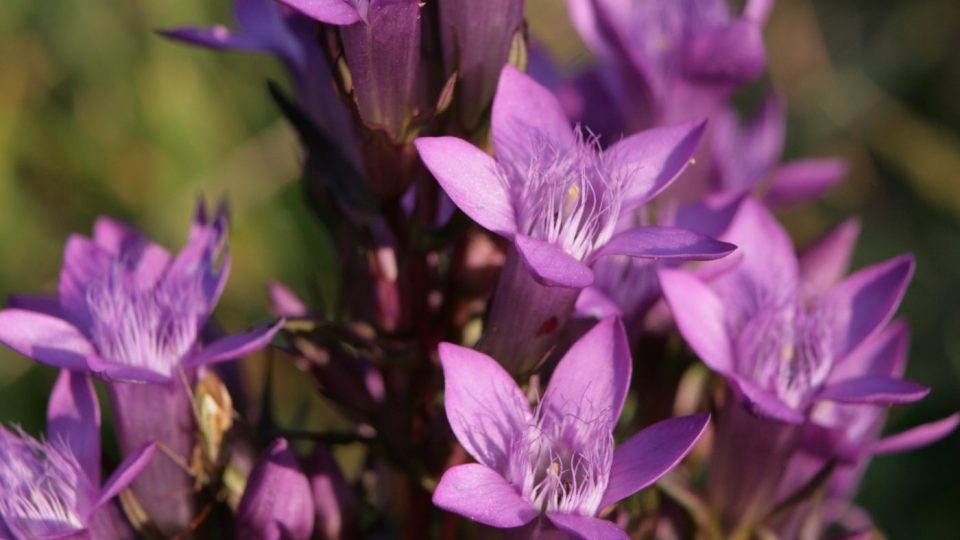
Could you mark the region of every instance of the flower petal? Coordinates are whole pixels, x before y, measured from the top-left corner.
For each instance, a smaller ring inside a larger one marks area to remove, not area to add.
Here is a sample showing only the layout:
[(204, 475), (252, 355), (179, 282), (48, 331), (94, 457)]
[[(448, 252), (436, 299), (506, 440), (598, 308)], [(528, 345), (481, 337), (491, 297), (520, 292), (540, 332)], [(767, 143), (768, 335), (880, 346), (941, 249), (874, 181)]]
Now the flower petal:
[(620, 415), (631, 379), (632, 361), (624, 327), (618, 318), (606, 317), (574, 343), (559, 362), (550, 378), (548, 387), (541, 402), (545, 422), (558, 421), (565, 417), (573, 416), (587, 422), (599, 421), (612, 429)]
[(562, 151), (574, 145), (575, 141), (574, 133), (556, 96), (530, 77), (511, 65), (506, 65), (501, 73), (492, 108), (491, 128), (497, 160), (502, 163), (508, 163), (523, 171), (534, 157), (535, 144), (548, 144), (554, 151)]
[(93, 347), (85, 336), (74, 326), (65, 320), (41, 313), (17, 309), (0, 310), (0, 342), (23, 355), (45, 364), (78, 371), (87, 371), (87, 358), (95, 356)]
[(726, 300), (745, 296), (750, 293), (744, 291), (744, 280), (748, 280), (757, 293), (769, 298), (780, 299), (786, 291), (792, 292), (798, 283), (799, 273), (797, 260), (791, 240), (784, 228), (780, 225), (767, 208), (753, 198), (747, 198), (740, 206), (723, 239), (737, 245), (742, 260), (737, 269), (727, 278), (718, 279), (716, 283), (721, 296)]
[(713, 370), (722, 374), (731, 373), (734, 369), (731, 344), (725, 325), (724, 307), (715, 293), (706, 285), (694, 277), (682, 271), (665, 269), (659, 272), (661, 288), (679, 329), (684, 338), (698, 356)]
[(272, 281), (268, 283), (268, 289), (269, 303), (272, 311), (281, 316), (286, 317), (304, 317), (309, 314), (309, 310), (304, 302), (288, 287), (284, 284), (277, 281)]
[(538, 513), (500, 474), (485, 465), (477, 464), (466, 464), (453, 467), (444, 473), (433, 495), (433, 503), (444, 510), (461, 515), (479, 523), (500, 528), (510, 528), (523, 526), (537, 517)]
[(752, 407), (753, 411), (759, 415), (791, 424), (802, 424), (805, 419), (804, 415), (792, 408), (775, 396), (758, 387), (750, 381), (736, 376), (728, 378), (736, 391), (745, 398)]
[(803, 253), (799, 260), (800, 275), (804, 285), (804, 291), (815, 295), (823, 293), (842, 280), (848, 271), (853, 251), (860, 233), (861, 225), (859, 219), (852, 218), (845, 221), (825, 235)]
[(612, 522), (594, 517), (550, 512), (546, 516), (555, 526), (574, 538), (580, 540), (629, 540), (629, 535)]
[(864, 450), (867, 454), (890, 454), (910, 450), (930, 444), (952, 433), (960, 423), (960, 413), (956, 413), (950, 416), (937, 421), (917, 426), (895, 435), (889, 436), (867, 445)]
[(684, 61), (684, 69), (687, 76), (700, 82), (728, 84), (742, 84), (758, 77), (766, 67), (766, 56), (764, 44), (759, 26), (749, 21), (736, 21), (727, 25), (719, 26), (700, 33), (688, 44)]
[(135, 366), (117, 363), (102, 359), (97, 356), (92, 356), (87, 358), (87, 364), (91, 372), (100, 379), (108, 381), (135, 383), (141, 384), (152, 383), (162, 384), (170, 382), (174, 380), (174, 375), (170, 375), (149, 369)]
[(280, 319), (272, 325), (248, 332), (236, 334), (222, 338), (205, 347), (185, 362), (185, 367), (190, 367), (209, 364), (238, 359), (264, 348), (268, 345), (276, 333), (285, 325), (285, 319)]
[(58, 300), (55, 296), (38, 294), (16, 294), (9, 296), (7, 304), (7, 308), (18, 309), (39, 313), (62, 319), (64, 318), (63, 311)]
[(64, 369), (60, 373), (50, 395), (47, 408), (47, 437), (52, 440), (59, 439), (66, 441), (82, 468), (93, 482), (99, 484), (101, 478), (100, 473), (101, 455), (100, 436), (101, 416), (99, 404), (91, 381), (88, 375)]
[(593, 261), (600, 257), (612, 255), (624, 255), (632, 257), (658, 259), (699, 260), (711, 260), (724, 257), (736, 249), (735, 245), (708, 237), (685, 229), (670, 227), (636, 227), (615, 235), (600, 248), (591, 254), (589, 261)]
[(567, 253), (559, 247), (544, 241), (523, 235), (517, 235), (514, 239), (516, 247), (524, 262), (536, 281), (545, 286), (551, 286), (573, 288), (583, 288), (593, 284), (594, 278), (592, 270), (587, 266)]
[(64, 259), (59, 279), (58, 290), (58, 297), (67, 319), (79, 328), (84, 329), (90, 325), (90, 315), (87, 307), (86, 292), (92, 282), (107, 271), (113, 263), (113, 259), (107, 251), (95, 244), (91, 239), (78, 235), (71, 235), (68, 240), (64, 249)]
[(354, 4), (345, 0), (278, 0), (284, 4), (315, 20), (332, 25), (350, 25), (361, 21), (361, 15)]
[(505, 470), (512, 439), (533, 420), (528, 402), (515, 382), (499, 364), (488, 356), (473, 350), (448, 343), (440, 343), (439, 354), (445, 378), (445, 410), (451, 427), (461, 445), (479, 462), (496, 470)]
[(680, 463), (704, 433), (709, 422), (710, 415), (706, 413), (664, 420), (644, 429), (616, 448), (610, 473), (610, 480), (600, 506), (602, 508), (629, 496), (652, 484)]
[(489, 156), (466, 141), (453, 137), (421, 137), (414, 141), (421, 159), (453, 202), (472, 219), (485, 228), (502, 236), (509, 237), (516, 232), (516, 220), (509, 190), (498, 174), (496, 162)]
[(130, 484), (147, 465), (153, 457), (156, 447), (154, 443), (146, 443), (134, 450), (120, 465), (117, 469), (107, 480), (104, 484), (97, 502), (95, 506), (98, 507), (106, 503)]
[(872, 404), (885, 405), (911, 403), (920, 400), (928, 394), (930, 389), (907, 380), (897, 378), (876, 376), (866, 376), (833, 383), (822, 390), (817, 397), (817, 399), (855, 404)]
[(837, 158), (805, 159), (792, 161), (776, 168), (773, 173), (773, 179), (764, 197), (765, 202), (769, 205), (782, 207), (801, 203), (817, 199), (846, 176), (849, 168), (844, 160)]
[(846, 323), (843, 335), (836, 352), (838, 359), (847, 355), (867, 337), (889, 321), (900, 302), (913, 273), (915, 264), (912, 256), (904, 255), (885, 262), (873, 265), (853, 274), (830, 291), (826, 301), (841, 314)]
[(706, 125), (706, 120), (698, 120), (674, 126), (648, 129), (626, 138), (611, 146), (604, 155), (604, 162), (613, 174), (625, 175), (627, 178), (624, 184), (624, 208), (631, 209), (639, 207), (664, 190), (688, 165), (703, 135)]
[(903, 321), (895, 321), (880, 332), (869, 337), (849, 355), (833, 367), (827, 380), (828, 384), (867, 375), (902, 378), (905, 369), (910, 337), (908, 328)]
[(622, 317), (622, 309), (608, 296), (603, 291), (596, 287), (591, 286), (583, 289), (577, 299), (575, 307), (575, 311), (578, 316), (599, 319), (611, 316)]

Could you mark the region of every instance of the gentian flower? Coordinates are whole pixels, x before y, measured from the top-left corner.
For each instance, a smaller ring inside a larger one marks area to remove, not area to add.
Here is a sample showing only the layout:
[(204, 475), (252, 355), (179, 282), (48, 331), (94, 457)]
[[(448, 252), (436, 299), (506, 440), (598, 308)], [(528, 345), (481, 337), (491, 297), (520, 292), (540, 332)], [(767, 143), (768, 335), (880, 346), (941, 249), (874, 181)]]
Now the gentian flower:
[(534, 368), (572, 312), (578, 293), (595, 279), (589, 266), (602, 257), (617, 255), (645, 258), (688, 259), (715, 259), (730, 253), (735, 246), (684, 230), (673, 228), (638, 227), (617, 233), (617, 224), (669, 185), (687, 163), (704, 129), (703, 122), (646, 131), (625, 139), (603, 152), (591, 137), (571, 128), (554, 95), (518, 70), (509, 65), (503, 70), (493, 104), (492, 129), (496, 160), (465, 141), (452, 137), (419, 138), (415, 142), (421, 158), (454, 203), (481, 226), (512, 241), (488, 317), (482, 349), (504, 363), (512, 373), (525, 373)]
[[(93, 239), (74, 234), (67, 242), (58, 290), (58, 304), (43, 303), (44, 312), (15, 308), (0, 311), (0, 342), (37, 361), (57, 367), (93, 374), (107, 381), (121, 451), (127, 457), (145, 442), (156, 440), (187, 462), (194, 446), (193, 412), (183, 381), (191, 385), (199, 367), (246, 356), (266, 346), (283, 322), (203, 344), (199, 336), (224, 288), (231, 264), (226, 248), (226, 217), (222, 212), (208, 222), (202, 203), (185, 247), (176, 257), (130, 228), (106, 217), (96, 220)], [(179, 464), (167, 458), (153, 461), (133, 484), (133, 491), (161, 530), (174, 532), (187, 525), (192, 517), (192, 480)]]
[(612, 431), (620, 413), (628, 390), (632, 364), (622, 325), (614, 318), (605, 318), (573, 345), (557, 366), (542, 399), (533, 410), (514, 380), (495, 360), (481, 353), (451, 344), (440, 345), (440, 356), (445, 378), (445, 407), (448, 420), (459, 442), (478, 463), (455, 466), (444, 473), (433, 497), (435, 505), (492, 527), (511, 528), (527, 526), (554, 527), (576, 538), (629, 538), (614, 524), (596, 517), (600, 510), (652, 484), (680, 462), (704, 432), (710, 415), (702, 414), (666, 420), (645, 429), (615, 449)]
[(118, 524), (113, 522), (117, 517), (110, 501), (131, 482), (149, 462), (155, 450), (154, 444), (145, 444), (131, 454), (105, 483), (101, 486), (100, 453), (100, 410), (92, 384), (87, 375), (62, 370), (51, 393), (47, 414), (47, 440), (39, 441), (20, 431), (12, 433), (0, 427), (0, 518), (0, 537), (14, 540), (44, 538), (96, 539), (116, 537)]
[(314, 508), (310, 485), (300, 466), (296, 454), (285, 439), (276, 439), (257, 463), (250, 475), (237, 511), (236, 539), (255, 538), (262, 540), (306, 540), (310, 538), (314, 527)]
[[(831, 274), (845, 270), (845, 263), (829, 262), (831, 250), (814, 252), (822, 264), (800, 266), (786, 232), (762, 205), (751, 198), (742, 204), (725, 237), (739, 244), (741, 260), (736, 268), (712, 279), (710, 285), (680, 270), (660, 270), (664, 295), (682, 335), (706, 365), (726, 378), (735, 394), (718, 416), (715, 454), (711, 464), (711, 494), (713, 503), (721, 508), (728, 525), (763, 518), (787, 462), (800, 443), (801, 425), (810, 418), (812, 408), (821, 401), (854, 404), (888, 404), (914, 402), (927, 394), (928, 389), (895, 376), (873, 374), (831, 378), (860, 345), (889, 321), (905, 290), (913, 270), (913, 259), (906, 255), (864, 269), (821, 291), (807, 284), (832, 282)], [(810, 277), (804, 280), (800, 268), (814, 269)]]
[(604, 71), (580, 80), (585, 103), (597, 103), (591, 98), (600, 98), (612, 103), (621, 114), (616, 131), (630, 133), (656, 125), (666, 125), (708, 115), (727, 99), (735, 88), (758, 77), (767, 65), (761, 31), (772, 2), (768, 0), (750, 0), (740, 18), (731, 17), (727, 0), (568, 0), (568, 8), (575, 27), (583, 40), (606, 64)]

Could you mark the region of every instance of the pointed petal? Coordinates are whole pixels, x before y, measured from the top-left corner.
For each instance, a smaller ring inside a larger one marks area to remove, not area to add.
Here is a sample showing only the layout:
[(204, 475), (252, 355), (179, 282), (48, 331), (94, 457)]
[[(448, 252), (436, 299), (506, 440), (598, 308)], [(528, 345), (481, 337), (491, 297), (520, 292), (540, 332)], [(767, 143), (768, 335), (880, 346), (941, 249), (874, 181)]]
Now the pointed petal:
[(185, 367), (191, 367), (227, 361), (241, 358), (267, 347), (275, 334), (285, 325), (285, 319), (281, 319), (269, 326), (248, 332), (236, 334), (220, 339), (203, 348), (200, 352), (190, 358), (184, 363)]
[(491, 128), (497, 160), (502, 163), (508, 163), (520, 170), (525, 170), (533, 158), (534, 144), (547, 143), (554, 151), (563, 151), (575, 144), (574, 133), (555, 95), (518, 69), (508, 64), (501, 73), (492, 108)]
[(159, 31), (158, 33), (166, 38), (202, 47), (219, 50), (232, 50), (269, 53), (273, 51), (270, 44), (254, 36), (241, 32), (234, 31), (222, 26), (215, 26), (211, 28), (189, 27), (180, 27)]
[(548, 519), (557, 527), (572, 537), (579, 540), (629, 540), (629, 536), (615, 524), (609, 521), (597, 518), (572, 514), (564, 514), (552, 512), (547, 514)]
[(849, 355), (840, 361), (831, 371), (826, 384), (829, 384), (866, 375), (902, 378), (906, 363), (910, 337), (908, 328), (903, 321), (895, 321), (880, 332), (869, 337)]
[(545, 422), (558, 421), (565, 417), (575, 417), (590, 423), (598, 421), (612, 429), (620, 415), (631, 379), (632, 361), (625, 331), (620, 320), (614, 317), (608, 317), (599, 322), (576, 342), (561, 359), (552, 375), (541, 403)]
[(21, 354), (42, 363), (57, 367), (80, 371), (87, 371), (87, 359), (96, 355), (93, 347), (84, 335), (73, 325), (62, 319), (40, 313), (17, 309), (0, 310), (0, 342)]
[(100, 435), (101, 417), (99, 405), (92, 383), (88, 375), (63, 369), (60, 373), (49, 398), (47, 409), (47, 437), (52, 440), (61, 439), (68, 443), (82, 468), (93, 482), (100, 483), (100, 462), (101, 456)]
[(907, 380), (889, 377), (871, 376), (857, 378), (849, 379), (832, 384), (823, 389), (818, 396), (818, 399), (853, 404), (869, 404), (886, 405), (910, 403), (918, 401), (927, 395), (930, 389)]
[(523, 526), (537, 517), (538, 513), (500, 474), (486, 466), (479, 464), (466, 464), (453, 467), (444, 473), (433, 495), (433, 503), (444, 510), (461, 515), (479, 523), (499, 528), (510, 528)]
[(726, 84), (742, 84), (758, 77), (766, 67), (766, 53), (759, 26), (749, 21), (736, 21), (730, 24), (719, 26), (700, 33), (687, 45), (684, 67), (687, 76), (702, 82)]
[(840, 316), (845, 325), (841, 329), (844, 333), (836, 351), (838, 359), (847, 355), (867, 337), (889, 321), (900, 302), (913, 273), (915, 264), (912, 256), (904, 255), (882, 263), (876, 264), (856, 272), (830, 291), (826, 301)]
[(721, 279), (717, 281), (718, 286), (729, 288), (730, 297), (721, 293), (722, 298), (736, 298), (745, 294), (743, 279), (748, 280), (758, 293), (777, 299), (782, 297), (784, 292), (793, 290), (799, 279), (798, 263), (790, 237), (766, 207), (754, 199), (750, 198), (743, 201), (723, 239), (737, 245), (738, 251), (743, 259), (736, 271), (731, 273), (731, 280)]
[(266, 540), (309, 540), (315, 524), (314, 503), (309, 481), (301, 469), (297, 455), (285, 439), (280, 438), (275, 440), (259, 459), (251, 472), (237, 511), (236, 518), (238, 530), (247, 531), (241, 536)]
[(87, 328), (90, 323), (90, 316), (86, 302), (86, 292), (91, 283), (108, 270), (113, 261), (109, 253), (95, 244), (88, 238), (78, 235), (70, 235), (64, 250), (64, 260), (59, 279), (58, 290), (58, 297), (65, 314), (70, 321), (80, 328)]
[(799, 260), (800, 275), (804, 285), (804, 291), (816, 295), (823, 293), (842, 280), (849, 268), (850, 262), (861, 228), (860, 219), (852, 218), (845, 221), (825, 235), (803, 253)]
[(766, 21), (772, 8), (773, 8), (774, 0), (747, 0), (745, 7), (744, 5), (743, 17), (759, 25), (763, 25)]
[(508, 238), (516, 231), (516, 220), (509, 189), (499, 176), (496, 162), (489, 156), (466, 141), (453, 137), (421, 137), (414, 141), (421, 159), (447, 194), (462, 211), (483, 227)]
[(604, 155), (605, 165), (615, 174), (625, 175), (624, 207), (630, 209), (639, 207), (664, 190), (688, 165), (705, 131), (706, 120), (698, 120), (674, 126), (649, 129), (626, 138), (612, 146)]
[(930, 444), (939, 440), (953, 432), (960, 423), (960, 413), (956, 413), (950, 416), (937, 421), (921, 425), (891, 436), (886, 437), (868, 445), (864, 450), (869, 454), (890, 454), (910, 450)]
[(776, 168), (773, 173), (773, 179), (764, 197), (765, 202), (770, 205), (782, 207), (801, 203), (813, 200), (822, 196), (832, 187), (845, 177), (848, 171), (848, 166), (844, 160), (837, 158), (828, 159), (805, 159), (792, 161)]
[(107, 480), (104, 484), (95, 507), (101, 506), (109, 501), (132, 482), (137, 476), (148, 464), (154, 455), (156, 447), (154, 443), (146, 443), (134, 450), (120, 465), (117, 469)]
[(350, 25), (361, 21), (361, 15), (353, 3), (344, 0), (278, 0), (282, 3), (298, 11), (311, 18), (324, 23), (335, 25)]
[(100, 358), (94, 355), (87, 358), (87, 364), (91, 372), (97, 377), (103, 380), (108, 381), (135, 383), (143, 384), (148, 383), (155, 383), (159, 384), (168, 383), (174, 380), (174, 375), (170, 375), (144, 368), (111, 362)]
[(659, 272), (660, 283), (666, 300), (670, 308), (681, 334), (697, 355), (713, 370), (722, 374), (731, 373), (734, 369), (732, 354), (732, 348), (725, 325), (724, 307), (717, 296), (711, 289), (694, 277), (682, 271), (664, 269)]
[(610, 474), (609, 484), (600, 504), (602, 508), (629, 496), (652, 484), (679, 464), (690, 451), (706, 430), (710, 417), (706, 412), (694, 415), (664, 420), (644, 429), (616, 448)]
[(93, 242), (99, 247), (115, 257), (126, 251), (138, 248), (148, 242), (146, 238), (127, 224), (106, 216), (100, 216), (95, 220), (93, 228)]
[(785, 403), (748, 380), (736, 376), (727, 379), (732, 383), (735, 390), (741, 394), (752, 407), (756, 414), (791, 424), (800, 424), (804, 422), (805, 416)]
[(598, 288), (591, 286), (584, 289), (578, 297), (575, 308), (576, 314), (579, 316), (600, 319), (611, 316), (622, 317), (622, 311), (618, 305)]
[(517, 235), (514, 239), (518, 251), (536, 281), (545, 286), (551, 286), (573, 288), (583, 288), (592, 284), (594, 279), (593, 273), (590, 268), (564, 251), (559, 247), (544, 241), (523, 235)]
[(440, 343), (439, 354), (445, 378), (445, 410), (451, 427), (461, 445), (479, 462), (496, 470), (505, 470), (511, 442), (517, 433), (521, 433), (532, 420), (529, 404), (517, 384), (497, 362), (485, 355), (470, 349), (447, 343)]
[(724, 257), (736, 249), (735, 245), (683, 229), (671, 227), (637, 227), (617, 234), (590, 256), (590, 262), (600, 257), (612, 255), (624, 255), (632, 257), (658, 259), (697, 260), (711, 260)]
[(277, 281), (271, 281), (268, 285), (268, 294), (272, 311), (283, 317), (304, 317), (309, 314), (309, 310), (301, 299), (288, 287), (284, 284)]
[(64, 318), (63, 312), (59, 301), (55, 296), (47, 295), (19, 294), (9, 296), (7, 304), (7, 308), (24, 310), (43, 314), (62, 319)]

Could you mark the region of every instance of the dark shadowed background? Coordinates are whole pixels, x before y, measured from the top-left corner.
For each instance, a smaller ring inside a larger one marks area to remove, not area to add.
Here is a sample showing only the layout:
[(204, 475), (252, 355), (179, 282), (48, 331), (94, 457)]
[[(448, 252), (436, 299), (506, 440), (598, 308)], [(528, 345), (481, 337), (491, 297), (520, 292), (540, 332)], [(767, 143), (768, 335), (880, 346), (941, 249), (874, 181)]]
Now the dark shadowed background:
[[(300, 153), (293, 136), (266, 95), (265, 80), (283, 78), (271, 60), (253, 55), (211, 53), (164, 41), (152, 31), (185, 23), (206, 24), (231, 21), (229, 0), (47, 1), (6, 0), (0, 10), (0, 298), (15, 292), (54, 292), (63, 244), (70, 232), (88, 233), (96, 215), (109, 214), (130, 221), (172, 249), (182, 245), (197, 196), (227, 197), (231, 208), (232, 276), (216, 316), (225, 329), (236, 330), (267, 317), (265, 287), (269, 279), (280, 279), (300, 291), (328, 287), (335, 279), (327, 238), (300, 201), (296, 178)], [(780, 0), (766, 29), (771, 65), (767, 80), (789, 99), (788, 157), (842, 154), (852, 163), (851, 176), (824, 201), (783, 216), (800, 246), (848, 215), (861, 215), (865, 227), (853, 263), (858, 267), (908, 251), (917, 255), (918, 271), (900, 311), (914, 331), (908, 377), (933, 387), (932, 395), (920, 404), (893, 410), (888, 427), (892, 432), (960, 410), (960, 31), (960, 1), (946, 0)], [(920, 451), (876, 459), (865, 480), (859, 500), (891, 538), (947, 538), (956, 532), (960, 502), (960, 435)], [(0, 352), (0, 422), (18, 422), (33, 434), (41, 431), (46, 398), (55, 374), (2, 348)], [(571, 70), (592, 60), (571, 29), (562, 0), (527, 0), (531, 33)], [(336, 421), (291, 370), (278, 363), (281, 412), (300, 425), (328, 426)], [(262, 373), (265, 357), (245, 359), (244, 368)]]

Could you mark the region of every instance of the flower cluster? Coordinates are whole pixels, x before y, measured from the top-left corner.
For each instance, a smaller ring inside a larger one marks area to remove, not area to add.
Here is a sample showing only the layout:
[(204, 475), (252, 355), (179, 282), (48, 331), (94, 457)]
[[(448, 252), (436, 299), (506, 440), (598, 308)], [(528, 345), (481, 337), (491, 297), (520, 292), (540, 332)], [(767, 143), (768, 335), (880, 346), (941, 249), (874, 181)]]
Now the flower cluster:
[[(842, 159), (814, 158), (783, 162), (785, 105), (768, 89), (754, 115), (741, 120), (731, 100), (767, 69), (762, 31), (773, 1), (748, 0), (739, 15), (723, 0), (567, 0), (572, 23), (598, 62), (567, 78), (527, 39), (523, 0), (235, 0), (236, 27), (164, 29), (164, 37), (202, 47), (270, 53), (286, 68), (295, 97), (271, 83), (271, 95), (301, 138), (305, 196), (334, 239), (340, 279), (336, 298), (302, 298), (280, 282), (268, 286), (269, 308), (279, 320), (225, 337), (211, 316), (226, 286), (231, 264), (224, 205), (211, 216), (201, 201), (183, 249), (175, 255), (129, 226), (103, 216), (93, 224), (93, 235), (67, 238), (56, 294), (13, 297), (0, 313), (0, 344), (61, 372), (49, 399), (46, 439), (0, 426), (0, 538), (216, 538), (300, 539), (509, 537), (514, 538), (817, 538), (873, 532), (868, 515), (851, 503), (860, 478), (873, 456), (916, 448), (949, 435), (960, 421), (957, 414), (892, 436), (881, 436), (887, 406), (917, 402), (931, 390), (904, 378), (909, 330), (894, 315), (914, 272), (914, 259), (907, 254), (848, 272), (860, 225), (847, 220), (800, 254), (773, 212), (819, 198), (847, 172)], [(314, 382), (329, 423), (318, 430), (276, 415), (271, 363), (249, 373), (227, 363), (268, 348)], [(101, 486), (101, 420), (94, 380), (105, 388), (121, 462)], [(263, 384), (259, 401), (249, 390)]]

